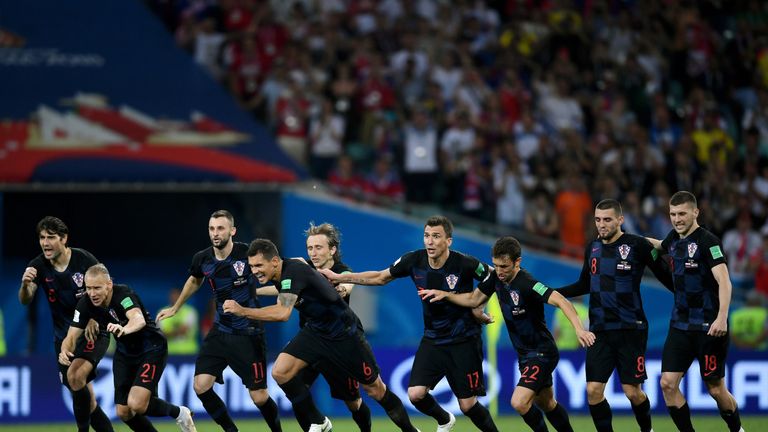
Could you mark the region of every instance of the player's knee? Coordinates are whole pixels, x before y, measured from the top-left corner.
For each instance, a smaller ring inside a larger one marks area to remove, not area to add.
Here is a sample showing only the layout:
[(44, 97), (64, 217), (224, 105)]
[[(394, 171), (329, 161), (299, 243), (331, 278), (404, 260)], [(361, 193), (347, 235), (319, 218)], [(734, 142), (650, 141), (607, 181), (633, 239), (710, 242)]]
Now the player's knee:
[(362, 404), (362, 400), (363, 399), (359, 398), (353, 401), (344, 401), (345, 405), (346, 405), (350, 412), (355, 412), (359, 410)]
[(83, 389), (86, 385), (86, 379), (77, 375), (78, 374), (71, 374), (69, 371), (67, 374), (67, 379), (69, 386), (72, 391), (78, 391)]
[(470, 397), (472, 398), (463, 399), (459, 399), (459, 405), (462, 412), (465, 413), (475, 406), (477, 402), (477, 398), (475, 397)]
[(264, 404), (269, 398), (269, 392), (265, 389), (261, 389), (257, 390), (252, 390), (249, 392), (252, 400), (256, 406), (260, 406)]
[(718, 399), (722, 397), (727, 391), (721, 380), (717, 383), (711, 384), (707, 382), (707, 388), (709, 393), (714, 399)]
[(148, 400), (144, 400), (143, 398), (133, 397), (129, 396), (128, 403), (128, 408), (134, 413), (139, 415), (143, 415), (146, 411), (148, 406)]
[(272, 377), (279, 385), (288, 381), (292, 378), (289, 373), (288, 369), (276, 368), (278, 367), (273, 367), (271, 374)]
[(553, 410), (557, 405), (557, 401), (553, 398), (549, 398), (545, 399), (538, 399), (534, 400), (534, 404), (544, 412), (549, 412)]
[(516, 397), (513, 395), (510, 402), (512, 407), (521, 415), (526, 413), (530, 410), (531, 406), (531, 401), (525, 399), (520, 397)]
[(625, 386), (623, 389), (626, 396), (632, 403), (632, 404), (637, 405), (641, 403), (645, 400), (645, 396), (643, 392), (639, 386), (635, 387), (636, 386)]
[(408, 395), (410, 402), (415, 403), (425, 398), (427, 394), (426, 388), (422, 387), (408, 387)]
[(199, 395), (204, 393), (211, 389), (213, 385), (208, 383), (201, 380), (195, 379), (193, 382), (193, 388), (196, 394)]
[(381, 400), (384, 396), (386, 392), (386, 387), (381, 379), (379, 379), (375, 382), (367, 385), (363, 384), (363, 388), (366, 393), (372, 398), (377, 401)]
[(593, 386), (588, 383), (587, 388), (587, 395), (589, 403), (592, 405), (596, 404), (602, 401), (604, 397), (603, 391), (601, 386)]
[(678, 390), (677, 386), (677, 382), (673, 379), (664, 376), (663, 375), (660, 381), (660, 386), (664, 394), (670, 394), (675, 392)]
[(116, 405), (116, 413), (119, 418), (124, 422), (130, 420), (135, 415), (127, 405)]

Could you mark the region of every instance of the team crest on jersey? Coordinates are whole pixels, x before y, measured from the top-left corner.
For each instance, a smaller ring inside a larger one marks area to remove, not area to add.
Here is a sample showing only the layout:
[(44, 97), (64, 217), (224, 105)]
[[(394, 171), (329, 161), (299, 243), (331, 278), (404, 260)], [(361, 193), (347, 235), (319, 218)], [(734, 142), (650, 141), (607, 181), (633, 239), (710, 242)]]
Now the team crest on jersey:
[(450, 275), (446, 276), (446, 280), (448, 284), (450, 290), (454, 290), (456, 285), (458, 281), (458, 277), (454, 274), (448, 274)]
[(236, 261), (233, 265), (234, 268), (238, 276), (242, 276), (245, 268), (245, 263), (242, 261)]
[(109, 310), (109, 314), (115, 321), (119, 323), (120, 321), (114, 309), (110, 308)]
[(625, 244), (623, 244), (619, 246), (618, 250), (622, 259), (622, 260), (626, 260), (631, 250), (631, 247)]
[(689, 258), (693, 258), (696, 252), (698, 247), (697, 244), (692, 242), (693, 243), (688, 244), (687, 250), (688, 248), (688, 254)]
[(82, 273), (77, 272), (72, 275), (72, 279), (79, 289), (83, 286), (84, 277)]
[(518, 306), (519, 302), (519, 295), (517, 291), (511, 291), (510, 294), (512, 300), (514, 305), (517, 306)]

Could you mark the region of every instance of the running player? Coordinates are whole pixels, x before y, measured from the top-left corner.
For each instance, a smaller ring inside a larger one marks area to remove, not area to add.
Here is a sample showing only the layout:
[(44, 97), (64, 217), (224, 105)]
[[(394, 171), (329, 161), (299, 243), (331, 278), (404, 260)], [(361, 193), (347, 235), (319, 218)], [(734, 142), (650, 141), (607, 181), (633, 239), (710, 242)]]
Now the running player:
[(233, 299), (249, 307), (260, 307), (254, 289), (254, 280), (247, 262), (247, 244), (232, 241), (236, 231), (233, 214), (226, 210), (218, 210), (210, 216), (208, 226), (209, 235), (212, 245), (194, 255), (189, 271), (189, 276), (175, 305), (160, 311), (157, 317), (158, 321), (175, 315), (181, 306), (207, 281), (215, 297), (217, 307), (214, 325), (205, 338), (195, 364), (194, 390), (208, 413), (225, 432), (233, 432), (238, 430), (223, 401), (212, 388), (215, 382), (223, 383), (223, 371), (228, 366), (239, 376), (272, 432), (282, 431), (277, 406), (267, 391), (267, 381), (265, 373), (267, 369), (266, 350), (262, 324), (258, 321), (224, 314), (222, 309), (224, 301)]
[(673, 229), (663, 241), (649, 239), (661, 252), (669, 254), (672, 260), (675, 300), (668, 335), (663, 349), (661, 387), (667, 407), (675, 424), (681, 432), (694, 432), (688, 405), (678, 386), (694, 359), (698, 360), (700, 373), (712, 398), (716, 401), (721, 415), (731, 432), (742, 431), (738, 407), (734, 398), (724, 384), (725, 366), (729, 342), (727, 322), (732, 289), (727, 266), (720, 239), (707, 230), (699, 226), (697, 219), (699, 212), (696, 197), (688, 191), (680, 191), (673, 194), (669, 202), (669, 213)]
[(459, 293), (431, 289), (419, 291), (419, 295), (432, 303), (439, 302), (444, 299), (461, 306), (475, 308), (485, 304), (493, 293), (497, 293), (510, 338), (518, 354), (518, 362), (521, 375), (512, 397), (511, 404), (533, 431), (544, 432), (548, 430), (541, 411), (545, 412), (550, 422), (558, 432), (573, 432), (567, 412), (554, 398), (552, 374), (559, 360), (559, 353), (553, 338), (546, 325), (543, 303), (551, 304), (562, 310), (574, 328), (580, 346), (592, 346), (596, 335), (584, 329), (573, 305), (561, 295), (538, 281), (529, 273), (520, 267), (522, 250), (518, 240), (512, 237), (502, 237), (496, 241), (492, 249), (492, 260), (495, 268), (487, 279), (480, 283), (472, 293)]
[(117, 341), (117, 347), (113, 362), (115, 393), (114, 399), (118, 416), (134, 431), (157, 431), (146, 416), (173, 418), (183, 432), (196, 432), (191, 411), (186, 407), (173, 405), (157, 397), (157, 387), (167, 362), (167, 340), (148, 313), (138, 295), (126, 285), (114, 285), (107, 268), (102, 264), (96, 264), (87, 270), (84, 277), (87, 294), (79, 300), (68, 333), (61, 346), (59, 361), (62, 365), (70, 365), (76, 341), (81, 337), (88, 321), (93, 318), (103, 328), (114, 335)]
[(277, 248), (270, 240), (256, 238), (249, 247), (248, 259), (251, 270), (261, 285), (273, 283), (280, 289), (277, 304), (262, 308), (244, 307), (235, 300), (227, 300), (224, 304), (224, 312), (263, 321), (287, 321), (295, 307), (304, 319), (304, 325), (279, 355), (273, 366), (272, 375), (281, 387), (292, 404), (297, 421), (302, 425), (309, 424), (309, 432), (327, 432), (333, 429), (329, 419), (319, 412), (300, 374), (301, 370), (312, 364), (327, 364), (339, 372), (341, 376), (350, 377), (360, 383), (367, 394), (381, 405), (395, 424), (404, 432), (416, 432), (400, 399), (386, 387), (380, 377), (377, 362), (361, 328), (357, 317), (328, 281), (304, 262), (298, 259), (284, 259), (279, 256)]
[[(438, 432), (451, 431), (456, 421), (454, 415), (444, 410), (428, 392), (445, 376), (453, 392), (458, 398), (460, 408), (482, 432), (498, 431), (488, 410), (477, 401), (477, 396), (485, 395), (484, 375), (482, 366), (483, 356), (481, 333), (481, 322), (487, 319), (480, 308), (474, 310), (447, 303), (432, 303), (422, 300), (425, 331), (414, 360), (408, 390), (409, 399), (419, 411), (435, 419), (438, 423)], [(424, 229), (424, 249), (406, 253), (387, 269), (357, 273), (338, 274), (328, 270), (320, 270), (332, 283), (354, 283), (364, 285), (383, 285), (396, 278), (410, 277), (418, 289), (434, 289), (462, 293), (474, 290), (473, 280), (483, 281), (489, 274), (489, 268), (475, 258), (449, 249), (452, 242), (453, 225), (449, 219), (443, 216), (433, 216), (426, 221)]]
[[(69, 229), (63, 221), (56, 217), (46, 216), (37, 225), (37, 232), (42, 253), (30, 262), (24, 272), (19, 293), (19, 300), (24, 306), (31, 303), (38, 288), (42, 287), (50, 308), (54, 329), (54, 348), (57, 355), (61, 350), (61, 344), (67, 334), (79, 298), (85, 295), (84, 276), (87, 269), (98, 262), (96, 258), (86, 250), (68, 247)], [(86, 330), (86, 338), (76, 340), (76, 346), (72, 349), (74, 356), (69, 366), (59, 364), (59, 374), (62, 384), (69, 389), (72, 395), (73, 411), (79, 431), (87, 431), (90, 425), (98, 432), (113, 431), (110, 421), (96, 401), (91, 381), (96, 377), (96, 366), (104, 355), (109, 345), (109, 335), (104, 328), (99, 330), (94, 321)]]
[(646, 265), (667, 288), (672, 289), (671, 276), (653, 246), (642, 237), (625, 233), (620, 229), (624, 219), (621, 205), (616, 200), (606, 199), (597, 204), (594, 215), (598, 238), (588, 243), (586, 247), (583, 266), (578, 281), (557, 291), (567, 297), (574, 297), (590, 293), (589, 308), (590, 330), (596, 334), (596, 343), (587, 349), (586, 363), (587, 394), (590, 413), (598, 432), (613, 432), (611, 407), (604, 395), (606, 384), (614, 369), (618, 370), (623, 391), (630, 401), (634, 414), (642, 432), (652, 431), (650, 403), (640, 385), (647, 379), (645, 359), (648, 331), (648, 324), (643, 308), (640, 292), (640, 284)]

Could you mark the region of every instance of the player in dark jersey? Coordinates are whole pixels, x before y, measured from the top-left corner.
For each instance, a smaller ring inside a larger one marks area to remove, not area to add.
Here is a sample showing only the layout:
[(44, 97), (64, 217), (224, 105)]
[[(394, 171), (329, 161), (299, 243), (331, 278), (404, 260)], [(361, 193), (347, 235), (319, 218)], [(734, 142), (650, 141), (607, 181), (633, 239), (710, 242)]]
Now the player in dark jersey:
[(581, 346), (592, 346), (596, 335), (584, 329), (573, 305), (560, 294), (534, 279), (532, 275), (520, 267), (522, 250), (519, 241), (512, 237), (502, 237), (496, 241), (492, 249), (492, 259), (495, 270), (469, 294), (430, 289), (418, 291), (421, 298), (433, 303), (446, 300), (461, 306), (475, 308), (484, 305), (493, 294), (497, 294), (511, 341), (517, 352), (521, 377), (513, 393), (511, 404), (534, 432), (546, 432), (548, 429), (540, 410), (544, 411), (557, 432), (573, 432), (567, 413), (554, 397), (552, 375), (559, 360), (559, 353), (554, 340), (546, 325), (543, 304), (548, 303), (561, 309), (574, 327)]
[(157, 397), (157, 387), (167, 362), (167, 341), (146, 310), (141, 300), (135, 292), (125, 285), (114, 285), (107, 269), (103, 264), (96, 264), (87, 270), (84, 277), (87, 294), (78, 301), (72, 323), (62, 344), (58, 362), (65, 365), (70, 364), (76, 340), (82, 336), (87, 322), (92, 318), (103, 328), (114, 335), (117, 341), (117, 347), (113, 362), (115, 393), (114, 399), (118, 416), (134, 431), (157, 431), (146, 416), (174, 418), (182, 432), (196, 432), (191, 411), (186, 407), (171, 404)]
[(232, 432), (238, 430), (221, 398), (215, 393), (213, 386), (215, 382), (223, 383), (223, 371), (228, 366), (239, 376), (272, 432), (282, 431), (277, 405), (268, 393), (266, 373), (267, 369), (266, 348), (263, 327), (261, 322), (222, 313), (223, 302), (232, 299), (249, 307), (260, 307), (255, 291), (255, 282), (247, 262), (247, 244), (232, 241), (236, 231), (233, 214), (226, 210), (218, 210), (211, 215), (207, 226), (212, 245), (194, 255), (189, 271), (189, 276), (175, 305), (160, 311), (157, 317), (158, 322), (173, 315), (201, 286), (206, 280), (216, 300), (216, 315), (213, 327), (206, 337), (197, 358), (195, 367), (194, 390), (208, 413), (225, 432)]
[[(371, 416), (369, 407), (365, 404), (360, 396), (359, 383), (352, 378), (342, 373), (331, 363), (321, 362), (321, 363), (304, 368), (301, 374), (306, 385), (310, 387), (321, 373), (329, 384), (332, 397), (342, 400), (351, 412), (354, 420), (362, 432), (371, 432)], [(329, 223), (324, 223), (317, 226), (313, 224), (305, 231), (307, 252), (310, 267), (317, 269), (329, 269), (338, 273), (348, 273), (352, 270), (341, 261), (340, 236), (336, 227)], [(344, 301), (349, 304), (354, 284), (338, 284), (335, 288)], [(361, 331), (363, 325), (359, 324)]]
[(743, 431), (736, 401), (725, 385), (724, 379), (726, 358), (729, 342), (727, 322), (732, 289), (725, 257), (720, 240), (712, 233), (698, 225), (697, 219), (699, 212), (695, 196), (688, 191), (679, 191), (672, 196), (668, 205), (673, 229), (663, 241), (648, 239), (658, 248), (671, 257), (675, 294), (675, 299), (668, 336), (663, 349), (661, 387), (667, 407), (678, 430), (686, 432), (693, 431), (689, 409), (685, 398), (678, 387), (695, 357), (699, 363), (700, 374), (731, 432)]
[(403, 431), (416, 432), (400, 399), (387, 388), (380, 377), (377, 362), (361, 328), (357, 317), (328, 281), (315, 270), (299, 259), (284, 259), (279, 256), (277, 248), (270, 240), (256, 238), (249, 247), (248, 262), (254, 275), (263, 286), (271, 282), (280, 290), (276, 304), (262, 308), (245, 307), (234, 300), (227, 300), (224, 304), (225, 313), (266, 321), (287, 321), (295, 307), (304, 319), (304, 325), (278, 356), (273, 366), (272, 375), (284, 391), (293, 406), (294, 413), (300, 425), (309, 424), (309, 432), (327, 432), (333, 429), (329, 419), (319, 412), (300, 374), (302, 369), (311, 364), (330, 364), (342, 374), (360, 382), (367, 394), (383, 407), (391, 419)]
[[(62, 342), (66, 336), (79, 298), (85, 295), (84, 276), (87, 269), (99, 261), (86, 250), (68, 247), (68, 227), (58, 217), (46, 216), (37, 225), (37, 232), (42, 253), (30, 262), (23, 275), (18, 297), (22, 304), (27, 305), (31, 303), (38, 288), (42, 287), (50, 308), (54, 329), (54, 352), (58, 355)], [(94, 320), (85, 332), (86, 337), (77, 341), (77, 345), (73, 350), (74, 356), (70, 366), (58, 364), (61, 383), (68, 388), (72, 394), (73, 410), (79, 431), (88, 430), (89, 424), (98, 432), (113, 430), (109, 419), (97, 403), (91, 382), (96, 377), (96, 366), (104, 355), (109, 345), (109, 335), (104, 328), (99, 329)]]
[[(448, 303), (432, 303), (422, 300), (425, 331), (414, 360), (408, 391), (410, 401), (421, 412), (434, 418), (438, 423), (438, 432), (451, 431), (455, 423), (455, 416), (441, 408), (429, 392), (442, 378), (446, 377), (453, 392), (457, 396), (461, 409), (481, 431), (497, 431), (489, 411), (477, 401), (477, 396), (485, 395), (481, 330), (481, 322), (487, 318), (480, 309), (473, 310)], [(410, 277), (416, 285), (417, 290), (426, 289), (461, 292), (470, 292), (474, 289), (473, 280), (484, 280), (489, 272), (488, 267), (473, 257), (449, 250), (452, 240), (453, 225), (448, 218), (434, 215), (427, 220), (424, 229), (424, 249), (406, 253), (388, 268), (383, 270), (339, 275), (328, 270), (320, 270), (332, 283), (354, 283), (364, 285), (383, 285), (396, 278)]]
[(590, 294), (589, 312), (590, 330), (596, 334), (596, 343), (587, 349), (586, 364), (587, 393), (590, 412), (598, 432), (612, 431), (612, 413), (608, 402), (604, 395), (606, 384), (614, 369), (618, 370), (623, 391), (631, 403), (634, 414), (642, 432), (652, 431), (650, 404), (647, 396), (642, 390), (641, 385), (647, 378), (645, 367), (645, 353), (647, 344), (648, 324), (643, 308), (640, 292), (640, 284), (645, 268), (650, 268), (654, 274), (668, 289), (672, 289), (671, 276), (653, 246), (643, 237), (622, 232), (623, 214), (620, 203), (611, 199), (605, 199), (597, 204), (594, 215), (599, 238), (587, 243), (583, 266), (578, 281), (557, 291), (568, 297)]
[[(301, 370), (301, 376), (307, 387), (311, 387), (321, 373), (329, 384), (332, 397), (343, 401), (350, 411), (354, 420), (362, 432), (371, 432), (371, 416), (369, 408), (360, 397), (359, 384), (356, 380), (342, 373), (330, 363), (322, 362), (314, 365), (309, 365)], [(310, 224), (309, 228), (305, 231), (307, 252), (309, 260), (308, 265), (316, 269), (328, 268), (337, 273), (348, 273), (352, 270), (341, 261), (340, 242), (340, 235), (336, 227), (329, 223), (318, 225)], [(335, 289), (348, 305), (354, 284), (338, 284)], [(277, 296), (280, 292), (273, 286), (257, 288), (257, 295), (272, 295)], [(305, 321), (303, 315), (300, 315), (300, 327), (304, 327)], [(309, 425), (301, 425), (304, 430), (308, 429)], [(361, 322), (359, 329), (363, 330)]]

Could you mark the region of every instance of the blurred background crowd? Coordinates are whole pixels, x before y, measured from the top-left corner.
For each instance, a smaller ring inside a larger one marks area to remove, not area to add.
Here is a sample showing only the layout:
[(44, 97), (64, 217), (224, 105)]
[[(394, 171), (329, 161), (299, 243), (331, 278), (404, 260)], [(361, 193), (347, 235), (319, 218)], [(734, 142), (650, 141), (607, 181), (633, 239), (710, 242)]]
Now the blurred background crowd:
[(677, 190), (690, 190), (701, 199), (700, 223), (722, 238), (740, 301), (752, 288), (768, 297), (768, 4), (755, 0), (716, 1), (549, 0), (412, 0), (144, 0), (175, 36), (176, 41), (255, 117), (272, 128), (281, 147), (343, 198), (406, 209), (412, 203), (425, 204), (499, 226), (568, 255), (579, 256), (593, 229), (592, 208), (599, 199), (616, 198), (624, 205), (625, 231), (663, 238), (671, 228), (667, 212), (668, 197)]

